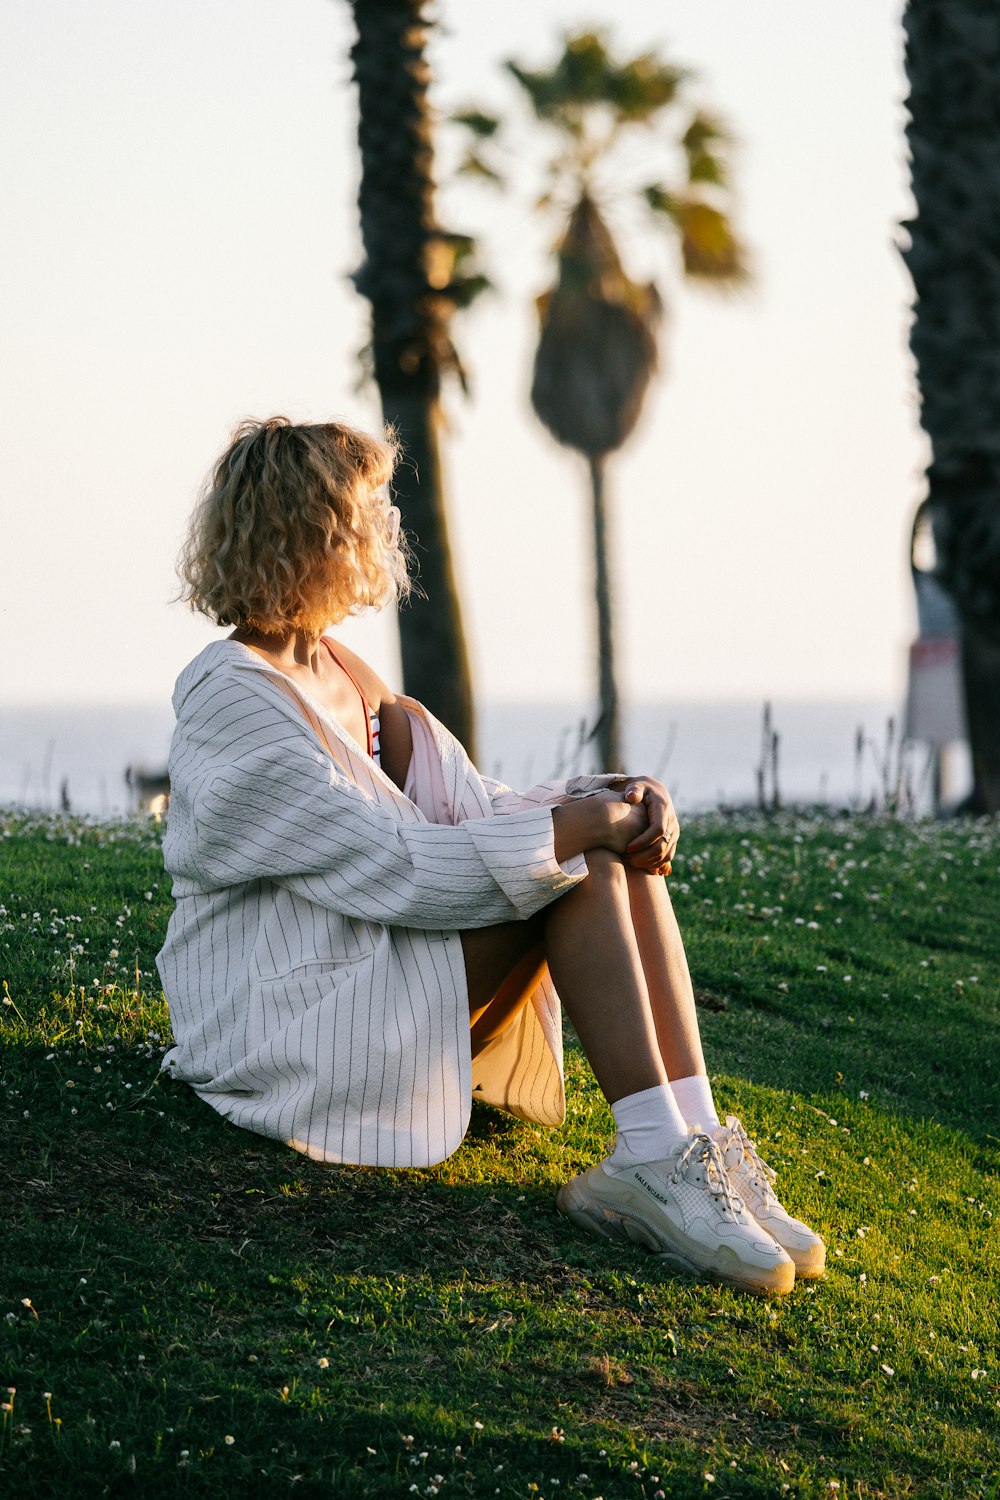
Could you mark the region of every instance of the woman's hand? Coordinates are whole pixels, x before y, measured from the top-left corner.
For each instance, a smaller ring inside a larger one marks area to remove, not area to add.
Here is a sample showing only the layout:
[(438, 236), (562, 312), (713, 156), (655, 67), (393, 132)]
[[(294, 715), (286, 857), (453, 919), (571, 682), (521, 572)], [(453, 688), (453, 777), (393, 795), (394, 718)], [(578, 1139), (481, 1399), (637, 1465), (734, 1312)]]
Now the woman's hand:
[(575, 854), (597, 848), (606, 848), (619, 855), (632, 868), (654, 874), (667, 875), (678, 834), (677, 819), (669, 796), (662, 784), (651, 778), (630, 778), (624, 782), (624, 791), (607, 789), (588, 797), (558, 805), (552, 810), (556, 858), (561, 862)]
[(594, 849), (604, 848), (624, 857), (628, 845), (643, 833), (647, 824), (646, 810), (642, 804), (625, 800), (621, 792), (606, 789), (584, 798), (573, 799), (553, 807), (552, 813), (556, 859), (561, 863), (571, 856)]
[(624, 852), (625, 862), (632, 868), (658, 875), (669, 875), (679, 836), (679, 823), (670, 795), (662, 783), (648, 776), (629, 779), (623, 794), (625, 801), (644, 810), (646, 817), (646, 826), (643, 832), (631, 840)]

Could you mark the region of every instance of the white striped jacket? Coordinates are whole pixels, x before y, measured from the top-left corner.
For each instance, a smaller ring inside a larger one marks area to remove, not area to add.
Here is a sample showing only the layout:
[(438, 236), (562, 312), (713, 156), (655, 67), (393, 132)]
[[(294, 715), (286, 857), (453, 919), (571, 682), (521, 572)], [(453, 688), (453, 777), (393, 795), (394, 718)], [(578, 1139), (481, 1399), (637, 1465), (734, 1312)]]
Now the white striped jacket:
[[(564, 1118), (561, 1028), (557, 996), (547, 976), (515, 1023), (471, 1061), (467, 988), (459, 930), (530, 916), (587, 874), (582, 855), (559, 865), (554, 856), (551, 805), (590, 793), (616, 780), (604, 775), (543, 784), (522, 795), (480, 777), (457, 741), (417, 701), (402, 699), (435, 780), (434, 793), (406, 798), (335, 719), (248, 648), (228, 639), (208, 646), (180, 675), (173, 699), (178, 720), (170, 751), (171, 804), (163, 852), (176, 903), (158, 963), (176, 1040), (163, 1065), (233, 1123), (281, 1140), (319, 1160), (403, 1167), (433, 1164), (457, 1149), (469, 1124), (472, 1092), (521, 1116), (554, 1126)], [(443, 801), (453, 822), (431, 823), (420, 808)]]

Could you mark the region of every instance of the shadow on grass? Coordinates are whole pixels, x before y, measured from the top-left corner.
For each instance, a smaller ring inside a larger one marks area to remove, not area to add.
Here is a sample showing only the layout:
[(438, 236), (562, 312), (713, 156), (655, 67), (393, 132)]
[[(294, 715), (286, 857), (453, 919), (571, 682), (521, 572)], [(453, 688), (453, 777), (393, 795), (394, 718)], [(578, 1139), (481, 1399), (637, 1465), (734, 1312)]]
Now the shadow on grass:
[(933, 1120), (964, 1133), (983, 1147), (987, 1162), (1000, 1131), (1000, 1075), (994, 1061), (1000, 1053), (1000, 1023), (971, 997), (961, 1002), (951, 1001), (946, 1013), (929, 999), (905, 1005), (896, 997), (886, 999), (880, 994), (850, 995), (830, 990), (789, 995), (778, 990), (750, 991), (735, 980), (728, 988), (725, 1013), (701, 1015), (709, 1072), (733, 1073), (755, 1083), (804, 1094), (841, 1092), (855, 1100), (863, 1093), (903, 1120)]
[[(119, 1435), (126, 1432), (155, 1493), (272, 1495), (278, 1482), (298, 1494), (399, 1495), (441, 1473), (456, 1493), (493, 1493), (495, 1473), (517, 1475), (518, 1492), (588, 1472), (605, 1498), (640, 1494), (630, 1463), (667, 1475), (669, 1496), (702, 1494), (707, 1455), (739, 1454), (741, 1468), (716, 1493), (756, 1496), (775, 1493), (775, 1466), (786, 1461), (857, 1474), (859, 1433), (869, 1494), (944, 1493), (937, 1483), (921, 1490), (932, 1424), (947, 1422), (953, 1444), (973, 1462), (981, 1436), (977, 1412), (960, 1402), (946, 1372), (916, 1364), (893, 1393), (907, 1420), (878, 1418), (886, 1399), (876, 1357), (845, 1384), (836, 1351), (814, 1341), (812, 1313), (825, 1299), (798, 1287), (774, 1322), (769, 1305), (678, 1277), (642, 1252), (581, 1237), (554, 1213), (543, 1144), (528, 1181), (507, 1156), (532, 1139), (530, 1129), (479, 1106), (462, 1154), (440, 1169), (404, 1171), (322, 1166), (228, 1126), (182, 1086), (163, 1080), (146, 1099), (111, 1113), (83, 1101), (71, 1118), (64, 1097), (39, 1093), (25, 1120), (11, 1120), (0, 1211), (9, 1228), (6, 1273), (34, 1307), (7, 1332), (26, 1387), (57, 1391), (65, 1440), (40, 1468), (17, 1464), (18, 1494), (46, 1494), (59, 1474), (75, 1479), (74, 1495), (132, 1493), (136, 1476), (116, 1471)], [(863, 1121), (849, 1143), (801, 1099), (795, 1108), (842, 1159), (844, 1196), (856, 1191), (849, 1174), (864, 1149)], [(886, 1272), (880, 1307), (906, 1297), (902, 1270)], [(853, 1293), (836, 1267), (828, 1299), (843, 1311)], [(902, 1153), (928, 1127), (892, 1120)], [(899, 1185), (890, 1180), (886, 1217), (898, 1212)], [(955, 1136), (955, 1149), (967, 1163), (974, 1147)]]

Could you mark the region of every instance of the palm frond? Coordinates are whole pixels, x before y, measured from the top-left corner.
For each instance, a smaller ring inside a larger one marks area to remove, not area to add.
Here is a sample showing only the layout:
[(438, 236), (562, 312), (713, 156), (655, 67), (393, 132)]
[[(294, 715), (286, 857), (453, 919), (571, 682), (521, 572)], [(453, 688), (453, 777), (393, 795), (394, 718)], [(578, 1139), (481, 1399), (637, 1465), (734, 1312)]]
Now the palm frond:
[(689, 184), (703, 184), (725, 188), (729, 185), (727, 164), (725, 158), (725, 149), (732, 144), (732, 137), (728, 129), (719, 117), (704, 111), (697, 111), (692, 118), (681, 138), (681, 145), (686, 157)]
[(704, 150), (696, 154), (688, 154), (688, 180), (690, 184), (702, 184), (725, 188), (729, 186), (729, 177), (727, 165), (720, 157)]
[(647, 121), (673, 103), (683, 83), (693, 76), (689, 70), (661, 62), (652, 52), (638, 56), (609, 74), (607, 92), (608, 98), (620, 120), (632, 123)]
[(464, 155), (455, 170), (457, 176), (472, 177), (495, 186), (504, 185), (505, 179), (501, 173), (496, 170), (474, 150), (469, 150)]
[(501, 122), (499, 118), (488, 114), (476, 108), (468, 108), (453, 112), (449, 117), (450, 121), (469, 130), (473, 135), (482, 140), (489, 139), (495, 136), (500, 128)]
[(646, 186), (641, 193), (651, 211), (665, 216), (677, 223), (682, 202), (678, 197), (662, 184), (654, 183)]
[(527, 70), (511, 60), (505, 66), (525, 91), (538, 117), (578, 134), (583, 111), (606, 105), (621, 123), (644, 122), (673, 102), (683, 82), (691, 76), (690, 71), (661, 61), (654, 53), (645, 53), (624, 62), (617, 62), (610, 52), (605, 33), (592, 30), (566, 36), (563, 53), (550, 70)]
[(685, 198), (678, 200), (674, 217), (680, 231), (682, 256), (685, 274), (723, 290), (728, 290), (747, 283), (751, 279), (746, 249), (735, 233), (728, 217), (723, 211), (699, 199)]
[(727, 146), (732, 144), (732, 136), (727, 126), (720, 117), (699, 109), (693, 116), (681, 139), (682, 148), (690, 155), (695, 155), (714, 146)]

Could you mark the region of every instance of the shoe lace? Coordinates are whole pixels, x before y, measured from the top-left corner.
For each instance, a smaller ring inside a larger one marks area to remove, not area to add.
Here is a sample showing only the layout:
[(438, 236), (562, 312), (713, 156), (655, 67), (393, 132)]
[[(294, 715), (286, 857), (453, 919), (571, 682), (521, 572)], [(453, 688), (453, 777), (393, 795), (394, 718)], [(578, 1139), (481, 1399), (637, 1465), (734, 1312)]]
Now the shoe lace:
[(722, 1200), (726, 1210), (737, 1216), (743, 1211), (743, 1202), (734, 1192), (726, 1169), (722, 1152), (717, 1142), (707, 1134), (697, 1134), (677, 1159), (676, 1175), (685, 1175), (688, 1164), (704, 1166), (710, 1189), (714, 1197)]
[(763, 1159), (758, 1152), (755, 1141), (748, 1136), (741, 1122), (737, 1121), (733, 1122), (732, 1133), (742, 1150), (744, 1159), (749, 1165), (751, 1170), (757, 1178), (761, 1187), (765, 1204), (777, 1200), (772, 1190), (772, 1185), (776, 1180), (777, 1173)]

